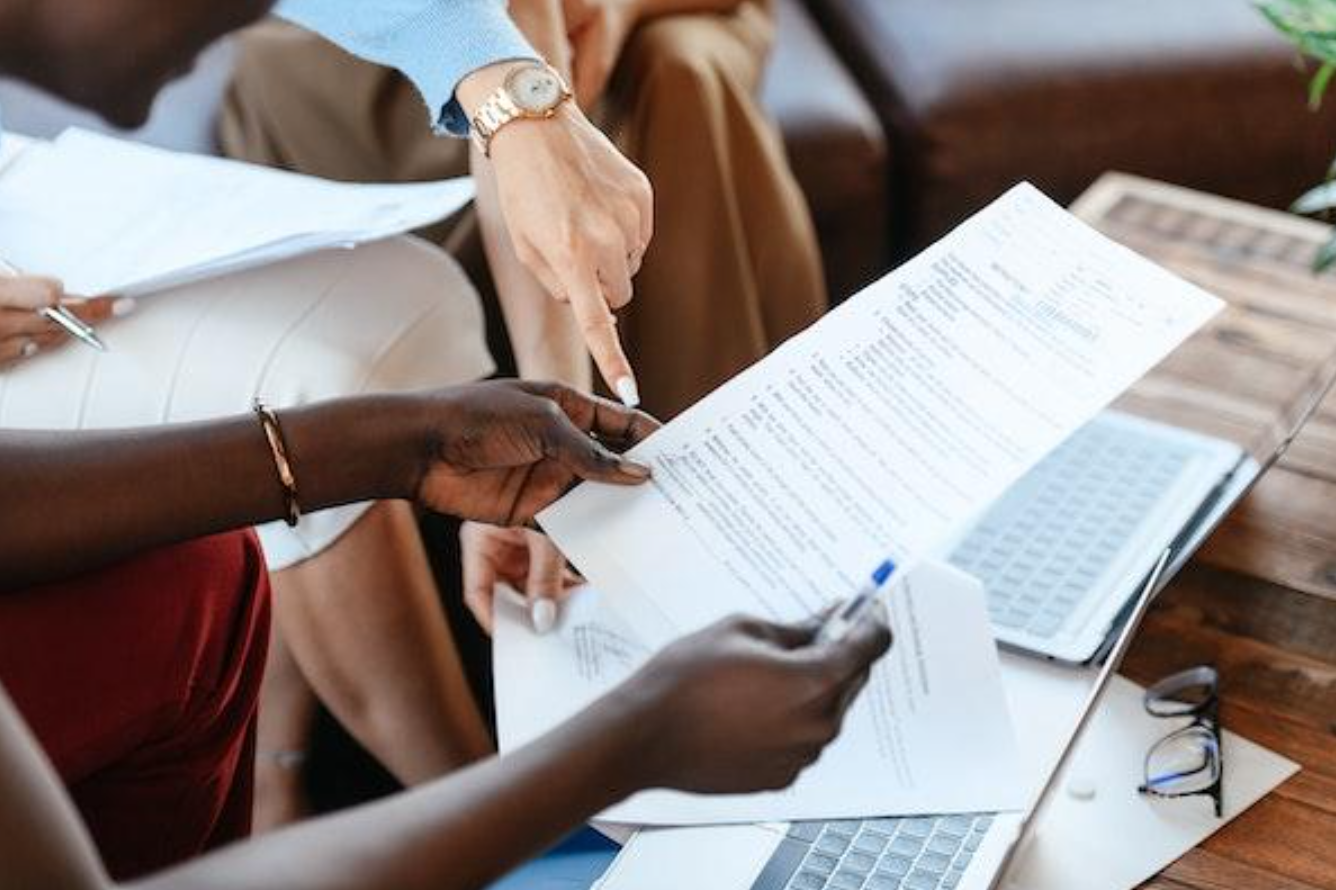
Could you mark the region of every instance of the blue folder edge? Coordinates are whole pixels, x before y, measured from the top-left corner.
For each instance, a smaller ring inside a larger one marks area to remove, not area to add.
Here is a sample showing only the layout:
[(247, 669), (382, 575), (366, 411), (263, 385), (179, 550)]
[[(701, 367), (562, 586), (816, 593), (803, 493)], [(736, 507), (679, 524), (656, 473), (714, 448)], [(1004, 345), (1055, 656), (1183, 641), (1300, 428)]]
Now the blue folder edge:
[(618, 845), (600, 833), (586, 826), (570, 835), (557, 846), (542, 856), (526, 864), (490, 886), (487, 890), (588, 890), (612, 863), (620, 849)]

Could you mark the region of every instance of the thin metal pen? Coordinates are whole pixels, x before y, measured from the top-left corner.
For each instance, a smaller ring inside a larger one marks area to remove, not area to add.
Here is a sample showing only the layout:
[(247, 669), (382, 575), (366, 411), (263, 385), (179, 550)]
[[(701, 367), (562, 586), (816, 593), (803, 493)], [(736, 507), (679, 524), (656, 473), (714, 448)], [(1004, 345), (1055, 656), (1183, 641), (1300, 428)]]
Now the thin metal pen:
[[(39, 315), (58, 326), (71, 336), (83, 343), (99, 351), (106, 352), (107, 348), (105, 344), (91, 327), (76, 316), (66, 306), (47, 306), (36, 310)], [(6, 261), (0, 258), (0, 274), (11, 276), (18, 276), (24, 273)]]

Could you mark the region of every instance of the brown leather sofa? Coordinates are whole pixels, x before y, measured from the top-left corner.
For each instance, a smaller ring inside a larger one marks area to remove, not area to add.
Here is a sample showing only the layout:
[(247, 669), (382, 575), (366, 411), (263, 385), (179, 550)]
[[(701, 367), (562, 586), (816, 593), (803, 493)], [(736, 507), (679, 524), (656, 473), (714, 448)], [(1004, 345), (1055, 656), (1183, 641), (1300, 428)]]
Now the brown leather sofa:
[(878, 276), (889, 264), (888, 218), (890, 210), (888, 154), (885, 137), (873, 109), (800, 0), (777, 0), (777, 28), (775, 46), (762, 90), (763, 104), (780, 127), (794, 172), (808, 198), (823, 249), (828, 282), (833, 298), (840, 299)]
[[(1308, 185), (1320, 180), (1336, 148), (1336, 95), (1318, 115), (1305, 102), (1307, 75), (1296, 65), (1296, 54), (1244, 0), (809, 0), (808, 5), (873, 104), (891, 142), (890, 239), (896, 256), (922, 246), (1019, 179), (1030, 179), (1062, 203), (1071, 200), (1106, 169), (1126, 170), (1271, 206), (1284, 207)], [(806, 88), (802, 72), (790, 74)], [(826, 163), (844, 163), (831, 154)]]

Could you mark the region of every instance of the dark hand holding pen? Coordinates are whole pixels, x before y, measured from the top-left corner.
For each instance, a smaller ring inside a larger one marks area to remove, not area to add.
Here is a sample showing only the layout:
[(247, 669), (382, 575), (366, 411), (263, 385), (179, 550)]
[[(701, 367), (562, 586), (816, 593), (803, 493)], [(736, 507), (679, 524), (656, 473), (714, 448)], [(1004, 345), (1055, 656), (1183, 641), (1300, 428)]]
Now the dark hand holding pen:
[(628, 702), (643, 715), (626, 730), (643, 736), (638, 746), (642, 785), (698, 792), (737, 793), (786, 787), (815, 760), (840, 731), (846, 710), (865, 684), (873, 664), (888, 650), (893, 639), (880, 605), (872, 610), (839, 641), (817, 642), (820, 618), (792, 626), (743, 617), (728, 618), (668, 646), (609, 698)]

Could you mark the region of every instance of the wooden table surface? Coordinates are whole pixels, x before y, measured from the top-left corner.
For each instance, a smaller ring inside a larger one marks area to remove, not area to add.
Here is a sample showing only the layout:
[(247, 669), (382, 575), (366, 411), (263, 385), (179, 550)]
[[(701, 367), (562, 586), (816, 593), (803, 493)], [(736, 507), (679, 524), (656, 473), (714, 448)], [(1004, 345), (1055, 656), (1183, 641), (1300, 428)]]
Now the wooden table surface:
[[(1302, 771), (1145, 886), (1159, 890), (1336, 890), (1336, 396), (1329, 397), (1295, 444), (1161, 597), (1139, 634), (1122, 672), (1142, 685), (1198, 663), (1215, 663), (1222, 677), (1223, 725), (1302, 764)], [(1257, 432), (1296, 409), (1321, 363), (1336, 352), (1336, 277), (1314, 278), (1307, 266), (1328, 230), (1319, 224), (1113, 173), (1096, 184), (1073, 207), (1077, 213), (1109, 235), (1225, 299), (1230, 307), (1119, 402), (1122, 407), (1267, 448)]]

